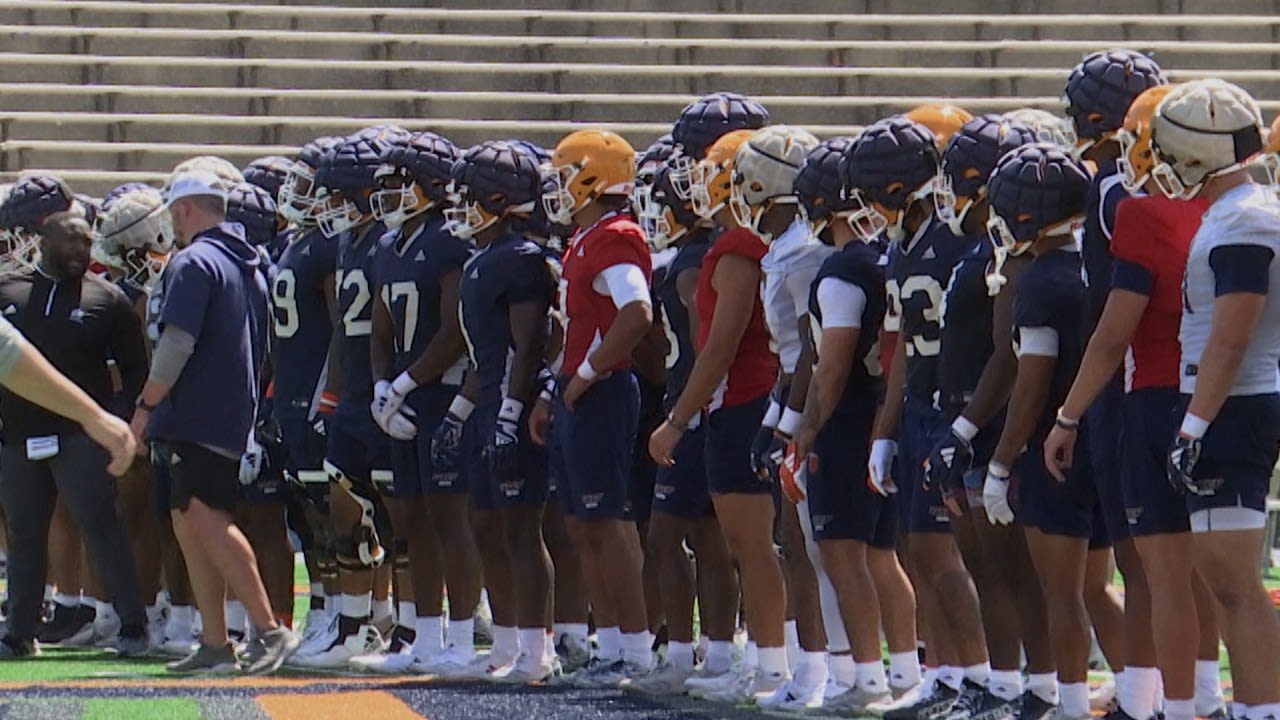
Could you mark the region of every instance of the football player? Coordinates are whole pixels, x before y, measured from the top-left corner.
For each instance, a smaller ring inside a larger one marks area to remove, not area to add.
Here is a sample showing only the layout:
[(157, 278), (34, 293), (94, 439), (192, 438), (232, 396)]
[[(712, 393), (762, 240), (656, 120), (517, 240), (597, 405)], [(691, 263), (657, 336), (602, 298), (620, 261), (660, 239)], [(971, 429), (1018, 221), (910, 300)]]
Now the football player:
[(874, 413), (882, 390), (882, 373), (875, 347), (886, 309), (884, 274), (878, 249), (858, 240), (848, 222), (855, 205), (844, 193), (840, 162), (856, 140), (836, 137), (810, 151), (795, 180), (795, 190), (812, 234), (837, 252), (826, 259), (810, 284), (807, 315), (812, 327), (810, 343), (816, 352), (816, 364), (781, 482), (789, 500), (807, 499), (806, 515), (832, 592), (821, 599), (832, 675), (838, 693), (823, 699), (824, 710), (859, 715), (871, 705), (891, 698), (881, 655), (880, 637), (882, 627), (891, 656), (915, 653), (916, 641), (913, 591), (896, 555), (898, 508), (867, 487), (864, 471)]
[[(900, 324), (887, 381), (884, 404), (877, 418), (868, 466), (869, 482), (884, 497), (896, 492), (908, 541), (908, 558), (924, 628), (921, 634), (938, 669), (937, 678), (927, 678), (920, 693), (906, 696), (888, 714), (894, 720), (932, 720), (945, 716), (962, 693), (966, 700), (957, 710), (964, 711), (972, 702), (984, 702), (990, 671), (977, 595), (951, 532), (950, 517), (937, 487), (924, 488), (922, 468), (930, 450), (947, 425), (933, 400), (939, 388), (938, 369), (942, 292), (950, 280), (952, 268), (968, 247), (946, 223), (933, 217), (933, 198), (940, 157), (934, 134), (924, 125), (899, 116), (878, 122), (865, 130), (843, 159), (846, 192), (855, 199), (849, 222), (865, 243), (883, 235), (889, 242), (888, 301)], [(914, 679), (919, 668), (904, 656), (889, 680), (900, 691)], [(891, 465), (901, 446), (896, 479)]]
[(1030, 127), (1036, 134), (1037, 141), (1057, 145), (1064, 149), (1071, 150), (1076, 147), (1078, 139), (1076, 135), (1073, 122), (1068, 119), (1039, 108), (1023, 108), (1005, 113), (1009, 119), (1023, 123)]
[[(1009, 286), (993, 294), (986, 281), (994, 250), (985, 229), (988, 218), (987, 179), (1002, 155), (1037, 139), (1034, 129), (1000, 115), (984, 115), (967, 122), (950, 140), (942, 155), (934, 210), (968, 246), (955, 268), (945, 294), (941, 326), (938, 379), (942, 411), (951, 424), (949, 432), (935, 444), (926, 465), (926, 483), (939, 485), (952, 514), (952, 530), (979, 592), (985, 634), (993, 668), (989, 687), (993, 696), (1007, 702), (1017, 700), (1023, 691), (1021, 669), (1024, 642), (1029, 671), (1040, 685), (1054, 689), (1052, 655), (1049, 649), (1040, 587), (1029, 561), (1021, 526), (993, 526), (970, 508), (981, 510), (981, 488), (986, 464), (1000, 432), (1002, 409), (1012, 385), (1016, 361), (1009, 341), (1013, 291)], [(1052, 707), (1045, 698), (1023, 698), (1019, 708), (1024, 718), (1038, 718)], [(970, 714), (982, 717), (1002, 709), (994, 706)]]
[(761, 104), (740, 94), (729, 92), (715, 92), (702, 97), (683, 108), (672, 128), (671, 136), (675, 149), (671, 179), (674, 190), (680, 199), (691, 200), (694, 184), (693, 173), (715, 143), (724, 136), (734, 131), (759, 129), (769, 124), (769, 113)]
[(514, 232), (511, 225), (520, 216), (527, 216), (542, 194), (541, 174), (535, 156), (506, 142), (485, 142), (465, 152), (451, 167), (453, 206), (446, 211), (453, 234), (472, 241), (479, 250), (464, 265), (460, 288), (460, 319), (471, 365), (465, 382), (432, 439), (432, 457), (437, 465), (455, 464), (466, 477), (471, 498), (474, 527), (495, 624), (493, 652), (487, 657), (448, 673), (515, 682), (542, 680), (555, 673), (556, 657), (550, 635), (552, 569), (540, 528), (547, 495), (547, 457), (527, 435), (526, 415), (540, 389), (538, 374), (542, 365), (547, 332), (547, 313), (554, 290), (542, 248)]
[(1256, 569), (1266, 516), (1264, 502), (1280, 439), (1280, 398), (1275, 367), (1280, 356), (1280, 305), (1271, 283), (1277, 279), (1275, 257), (1280, 245), (1280, 205), (1269, 188), (1255, 184), (1244, 165), (1263, 149), (1261, 117), (1256, 102), (1241, 88), (1221, 81), (1205, 80), (1179, 85), (1161, 102), (1152, 121), (1152, 145), (1157, 160), (1151, 179), (1165, 196), (1186, 199), (1201, 197), (1210, 205), (1191, 244), (1184, 278), (1181, 329), (1180, 387), (1186, 407), (1168, 456), (1168, 478), (1187, 492), (1196, 566), (1223, 609), (1224, 637), (1232, 658), (1233, 696), (1251, 720), (1280, 717), (1280, 628)]
[(1085, 463), (1079, 463), (1066, 483), (1051, 478), (1044, 465), (1042, 445), (1078, 363), (1083, 344), (1078, 311), (1084, 292), (1076, 231), (1084, 216), (1090, 176), (1084, 164), (1051, 144), (1032, 143), (1008, 153), (998, 164), (988, 183), (989, 229), (998, 252), (1019, 255), (1030, 252), (1035, 258), (1019, 277), (1013, 313), (1014, 347), (1018, 355), (1017, 372), (1001, 436), (989, 462), (983, 492), (984, 507), (991, 522), (1007, 525), (1015, 518), (1009, 495), (1009, 478), (1016, 469), (1019, 481), (1017, 514), (1025, 527), (1029, 547), (1044, 589), (1060, 693), (1060, 715), (1066, 719), (1089, 716), (1087, 669), (1090, 648), (1089, 621), (1083, 594), (1090, 539), (1099, 520), (1097, 493)]
[[(372, 411), (375, 422), (392, 438), (394, 482), (384, 495), (394, 528), (407, 528), (397, 539), (396, 564), (410, 570), (398, 581), (414, 583), (414, 608), (401, 601), (401, 617), (416, 617), (414, 645), (377, 666), (381, 671), (435, 671), (435, 667), (464, 666), (474, 660), (474, 611), (478, 604), (481, 583), (479, 561), (469, 521), (468, 497), (456, 467), (440, 467), (432, 464), (428, 428), (438, 427), (463, 380), (465, 347), (458, 319), (458, 290), (463, 266), (471, 251), (468, 243), (446, 231), (444, 213), (451, 167), (461, 153), (449, 140), (433, 132), (414, 133), (408, 144), (393, 146), (378, 171), (379, 190), (371, 198), (374, 215), (391, 229), (376, 259), (372, 352), (375, 387)], [(441, 575), (449, 588), (451, 617), (449, 623), (448, 656), (444, 658)], [(431, 523), (418, 521), (425, 511)]]
[(973, 119), (973, 115), (967, 111), (955, 105), (930, 103), (919, 106), (904, 114), (904, 118), (923, 125), (932, 132), (940, 153), (945, 149), (951, 137), (967, 123)]

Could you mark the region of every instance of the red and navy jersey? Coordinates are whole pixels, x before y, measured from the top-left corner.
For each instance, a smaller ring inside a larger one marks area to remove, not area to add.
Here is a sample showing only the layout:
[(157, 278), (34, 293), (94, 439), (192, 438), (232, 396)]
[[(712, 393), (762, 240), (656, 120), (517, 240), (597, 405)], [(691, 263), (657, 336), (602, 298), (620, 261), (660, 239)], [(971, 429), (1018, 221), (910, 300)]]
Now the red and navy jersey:
[(1032, 438), (1032, 444), (1040, 445), (1054, 423), (1057, 410), (1063, 402), (1076, 374), (1083, 351), (1084, 341), (1080, 320), (1080, 305), (1084, 298), (1084, 287), (1081, 274), (1081, 254), (1072, 250), (1055, 250), (1036, 257), (1029, 267), (1019, 276), (1014, 303), (1014, 343), (1016, 352), (1023, 328), (1044, 327), (1053, 329), (1058, 335), (1058, 352), (1048, 397)]
[[(648, 283), (652, 274), (652, 262), (643, 231), (628, 213), (615, 213), (607, 216), (577, 236), (565, 253), (561, 281), (561, 305), (566, 317), (565, 343), (563, 372), (572, 374), (600, 342), (615, 320), (619, 310), (610, 296), (596, 291), (593, 286), (594, 279), (608, 268), (619, 265), (633, 265), (640, 268)], [(628, 369), (631, 359), (625, 358), (610, 368), (595, 368), (599, 372)]]
[(911, 244), (897, 243), (890, 248), (886, 285), (890, 312), (898, 317), (898, 334), (904, 338), (907, 394), (931, 402), (939, 388), (938, 360), (941, 350), (941, 331), (944, 290), (950, 282), (952, 271), (961, 256), (971, 248), (971, 238), (962, 238), (954, 234), (946, 223), (930, 218)]
[(343, 233), (339, 236), (337, 260), (337, 282), (339, 326), (342, 337), (340, 348), (343, 379), (343, 390), (338, 410), (340, 415), (371, 419), (369, 407), (372, 400), (372, 373), (370, 355), (370, 341), (372, 326), (372, 294), (376, 285), (374, 274), (374, 261), (387, 229), (381, 222), (375, 222), (360, 231)]
[(325, 287), (325, 279), (336, 272), (338, 242), (336, 238), (327, 238), (318, 229), (306, 232), (285, 248), (277, 262), (271, 284), (274, 337), (274, 410), (278, 417), (308, 415), (324, 381), (328, 351), (333, 330)]
[(941, 349), (938, 359), (939, 386), (943, 408), (954, 412), (962, 409), (973, 392), (994, 349), (992, 344), (994, 299), (989, 293), (986, 278), (988, 267), (993, 257), (993, 247), (988, 235), (966, 237), (970, 245), (954, 269), (944, 295), (941, 332)]
[(679, 248), (660, 281), (655, 276), (655, 290), (658, 311), (668, 340), (669, 348), (666, 360), (667, 378), (665, 409), (669, 412), (683, 391), (693, 366), (696, 353), (695, 341), (689, 317), (689, 310), (684, 304), (677, 288), (678, 278), (685, 272), (698, 272), (711, 245), (712, 230), (697, 228)]
[[(770, 337), (765, 325), (760, 294), (753, 294), (753, 307), (745, 332), (740, 340), (731, 365), (711, 401), (710, 409), (737, 406), (757, 399), (770, 391), (777, 380), (778, 360), (770, 348)], [(699, 353), (707, 343), (718, 295), (712, 281), (719, 259), (727, 255), (741, 255), (759, 264), (768, 249), (758, 236), (748, 229), (739, 227), (729, 230), (718, 236), (703, 259), (696, 292), (696, 309), (699, 320), (697, 347)]]
[(1111, 246), (1114, 256), (1113, 287), (1145, 295), (1149, 300), (1131, 341), (1131, 357), (1126, 369), (1126, 389), (1131, 391), (1147, 388), (1178, 388), (1180, 380), (1180, 349), (1179, 334), (1183, 310), (1182, 285), (1190, 244), (1209, 205), (1202, 198), (1189, 201), (1175, 200), (1160, 196), (1131, 197), (1119, 204)]
[(864, 243), (855, 241), (848, 244), (823, 262), (811, 286), (809, 302), (809, 310), (814, 328), (815, 337), (819, 337), (822, 320), (822, 309), (818, 300), (818, 288), (825, 278), (835, 278), (860, 288), (867, 299), (861, 315), (860, 330), (850, 373), (839, 407), (851, 404), (859, 395), (872, 391), (878, 395), (883, 377), (877, 346), (887, 307), (884, 271), (878, 250)]
[(1090, 189), (1086, 197), (1086, 209), (1081, 246), (1086, 292), (1083, 318), (1086, 335), (1091, 334), (1100, 316), (1111, 287), (1113, 255), (1111, 246), (1118, 205), (1130, 196), (1123, 186), (1123, 177), (1113, 160), (1101, 165), (1092, 179)]
[(513, 348), (509, 317), (509, 307), (525, 302), (535, 301), (550, 303), (554, 294), (551, 275), (542, 247), (515, 234), (506, 234), (472, 255), (464, 266), (460, 289), (460, 318), (472, 368), (478, 382), (477, 404), (499, 402), (508, 376), (509, 356)]
[[(380, 244), (374, 263), (376, 291), (389, 312), (393, 328), (394, 345), (393, 372), (397, 374), (405, 370), (421, 355), (440, 328), (441, 278), (462, 268), (471, 253), (469, 241), (454, 236), (444, 229), (443, 216), (430, 219), (407, 236), (401, 228), (389, 231)], [(464, 364), (460, 355), (458, 365), (440, 379), (446, 384), (457, 385), (461, 383)]]

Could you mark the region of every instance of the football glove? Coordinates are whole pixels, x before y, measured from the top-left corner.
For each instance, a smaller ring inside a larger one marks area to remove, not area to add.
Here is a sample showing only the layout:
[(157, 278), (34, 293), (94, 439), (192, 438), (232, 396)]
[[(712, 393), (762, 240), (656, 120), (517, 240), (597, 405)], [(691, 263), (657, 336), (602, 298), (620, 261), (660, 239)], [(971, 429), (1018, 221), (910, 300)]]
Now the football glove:
[(1199, 496), (1209, 496), (1214, 494), (1216, 488), (1210, 486), (1206, 483), (1193, 477), (1193, 473), (1201, 452), (1202, 440), (1179, 432), (1174, 439), (1168, 455), (1167, 474), (1171, 484), (1178, 493), (1188, 493)]
[(895, 440), (884, 438), (873, 439), (868, 466), (868, 483), (873, 490), (879, 494), (886, 497), (891, 494), (896, 493), (897, 489), (892, 480), (892, 464), (898, 452), (898, 446)]
[(262, 471), (265, 458), (265, 450), (258, 442), (256, 438), (251, 435), (248, 440), (245, 452), (241, 456), (239, 467), (239, 481), (242, 486), (250, 486), (256, 482)]
[[(923, 486), (927, 490), (937, 485), (943, 497), (959, 501), (968, 497), (964, 482), (964, 476), (971, 467), (973, 459), (973, 451), (971, 442), (952, 430), (938, 443), (925, 461)], [(961, 502), (961, 508), (966, 503)]]
[(785, 455), (780, 464), (778, 470), (779, 482), (784, 496), (793, 503), (799, 503), (807, 497), (807, 472), (817, 472), (819, 465), (818, 456), (810, 454), (807, 459), (798, 457), (794, 443), (789, 443), (786, 449)]
[(983, 505), (989, 520), (992, 524), (1005, 525), (1011, 524), (1014, 520), (1014, 513), (1008, 501), (1009, 477), (1009, 469), (993, 462), (988, 467), (982, 495)]
[(519, 441), (519, 423), (525, 406), (521, 401), (510, 398), (505, 398), (499, 411), (491, 444), (487, 444), (482, 452), (491, 472), (497, 478), (514, 471)]

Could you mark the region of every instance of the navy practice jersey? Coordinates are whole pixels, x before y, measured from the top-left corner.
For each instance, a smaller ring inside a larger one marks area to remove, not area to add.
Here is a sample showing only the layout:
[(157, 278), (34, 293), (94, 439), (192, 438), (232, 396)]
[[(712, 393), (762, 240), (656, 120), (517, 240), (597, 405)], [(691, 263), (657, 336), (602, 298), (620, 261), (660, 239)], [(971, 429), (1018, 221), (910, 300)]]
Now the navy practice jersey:
[(512, 349), (509, 313), (510, 306), (531, 301), (550, 303), (554, 294), (551, 275), (542, 247), (515, 234), (507, 234), (475, 253), (465, 264), (460, 290), (460, 318), (471, 364), (478, 383), (476, 403), (498, 403), (507, 380), (509, 355)]
[(683, 391), (693, 366), (696, 352), (696, 338), (692, 330), (689, 315), (690, 308), (686, 308), (679, 295), (677, 280), (682, 273), (692, 271), (696, 278), (704, 256), (710, 248), (712, 232), (706, 229), (696, 229), (678, 250), (660, 281), (655, 274), (655, 292), (669, 346), (666, 359), (667, 379), (664, 409), (670, 411)]
[(901, 242), (890, 247), (886, 287), (891, 310), (899, 319), (898, 331), (904, 340), (906, 368), (906, 386), (908, 395), (931, 402), (939, 387), (938, 360), (941, 349), (941, 324), (944, 289), (949, 284), (952, 271), (960, 256), (970, 249), (970, 243), (954, 234), (947, 224), (931, 218), (908, 249)]
[(1092, 332), (1101, 314), (1111, 287), (1113, 257), (1110, 246), (1118, 206), (1121, 200), (1130, 197), (1123, 187), (1122, 176), (1113, 160), (1101, 165), (1093, 178), (1086, 199), (1086, 210), (1081, 248), (1085, 282), (1087, 286), (1083, 318), (1086, 336)]
[(342, 333), (341, 360), (343, 387), (338, 413), (344, 416), (369, 418), (373, 382), (370, 355), (370, 339), (372, 327), (372, 292), (376, 285), (373, 275), (374, 260), (386, 230), (382, 223), (376, 222), (359, 231), (343, 233), (339, 238), (337, 256), (337, 283), (339, 326)]
[(338, 239), (325, 237), (319, 230), (310, 230), (292, 242), (281, 253), (271, 285), (275, 335), (274, 356), (275, 413), (279, 417), (308, 415), (325, 380), (325, 369), (333, 330), (324, 281), (336, 272)]
[(856, 286), (861, 289), (867, 299), (861, 316), (860, 331), (851, 370), (840, 405), (844, 406), (859, 394), (871, 391), (878, 392), (883, 375), (877, 345), (887, 306), (887, 300), (884, 292), (885, 278), (879, 250), (865, 243), (854, 241), (827, 258), (821, 266), (811, 286), (809, 309), (815, 344), (820, 348), (821, 330), (823, 314), (818, 298), (818, 289), (825, 278), (834, 278)]
[(1040, 445), (1053, 425), (1057, 410), (1064, 400), (1077, 371), (1084, 347), (1080, 318), (1080, 307), (1084, 294), (1081, 272), (1081, 255), (1076, 251), (1056, 250), (1037, 257), (1019, 277), (1014, 305), (1014, 342), (1016, 351), (1022, 327), (1046, 327), (1055, 330), (1058, 336), (1058, 353), (1049, 394), (1032, 438), (1032, 445)]
[(954, 411), (961, 409), (965, 403), (964, 399), (972, 394), (993, 351), (992, 342), (994, 299), (988, 291), (986, 279), (987, 269), (993, 257), (993, 247), (987, 234), (968, 236), (969, 248), (954, 269), (950, 283), (945, 291), (942, 320), (942, 347), (938, 359), (939, 381), (943, 408)]
[[(398, 374), (406, 369), (421, 355), (440, 328), (441, 278), (462, 268), (470, 254), (470, 242), (454, 236), (445, 229), (442, 215), (430, 219), (406, 237), (401, 228), (388, 232), (378, 250), (374, 272), (379, 296), (389, 312), (393, 324), (394, 346), (393, 371)], [(460, 385), (464, 360), (459, 356), (459, 364), (441, 379), (447, 384)]]

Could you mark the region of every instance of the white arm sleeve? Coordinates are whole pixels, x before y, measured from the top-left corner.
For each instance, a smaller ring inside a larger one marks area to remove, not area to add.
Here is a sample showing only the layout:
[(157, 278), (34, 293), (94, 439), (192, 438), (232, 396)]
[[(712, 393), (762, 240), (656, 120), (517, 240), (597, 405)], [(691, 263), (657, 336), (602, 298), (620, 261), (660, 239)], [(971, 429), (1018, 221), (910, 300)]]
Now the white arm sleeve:
[(820, 283), (817, 290), (817, 300), (822, 316), (822, 330), (837, 328), (860, 328), (862, 314), (866, 306), (867, 298), (862, 288), (852, 283), (833, 277), (825, 277)]
[(1026, 355), (1052, 357), (1057, 357), (1059, 353), (1059, 335), (1056, 329), (1045, 326), (1019, 327), (1019, 355)]
[(619, 264), (608, 267), (597, 275), (592, 282), (592, 288), (601, 295), (607, 295), (611, 297), (616, 307), (620, 309), (633, 302), (638, 301), (650, 302), (650, 291), (643, 272), (638, 266), (631, 264)]

